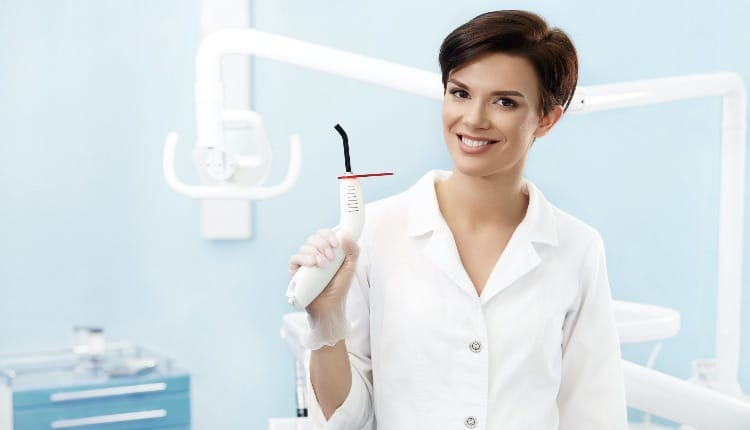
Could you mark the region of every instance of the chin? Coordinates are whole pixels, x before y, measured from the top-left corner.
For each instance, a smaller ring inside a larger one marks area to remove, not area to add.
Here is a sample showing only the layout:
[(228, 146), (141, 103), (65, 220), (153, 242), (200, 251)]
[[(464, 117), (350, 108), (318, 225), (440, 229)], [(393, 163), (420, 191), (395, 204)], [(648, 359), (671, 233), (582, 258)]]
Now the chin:
[(466, 162), (461, 162), (465, 160), (459, 160), (458, 162), (454, 162), (454, 171), (464, 176), (480, 178), (491, 176), (497, 173), (499, 169), (495, 166), (490, 166), (486, 163)]
[(487, 159), (481, 160), (461, 158), (453, 158), (454, 172), (466, 177), (477, 178), (506, 177), (510, 176), (515, 178), (516, 174), (523, 175), (523, 162), (519, 163), (514, 163), (502, 162), (505, 160), (489, 160)]

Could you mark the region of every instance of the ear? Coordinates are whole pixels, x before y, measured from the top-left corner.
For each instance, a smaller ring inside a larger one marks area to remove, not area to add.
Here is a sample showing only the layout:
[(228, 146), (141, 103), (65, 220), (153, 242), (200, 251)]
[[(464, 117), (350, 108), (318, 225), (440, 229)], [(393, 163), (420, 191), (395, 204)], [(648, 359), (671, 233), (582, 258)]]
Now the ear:
[(535, 138), (541, 137), (547, 134), (560, 119), (563, 114), (563, 108), (559, 105), (554, 105), (546, 115), (540, 118), (538, 126), (534, 133)]

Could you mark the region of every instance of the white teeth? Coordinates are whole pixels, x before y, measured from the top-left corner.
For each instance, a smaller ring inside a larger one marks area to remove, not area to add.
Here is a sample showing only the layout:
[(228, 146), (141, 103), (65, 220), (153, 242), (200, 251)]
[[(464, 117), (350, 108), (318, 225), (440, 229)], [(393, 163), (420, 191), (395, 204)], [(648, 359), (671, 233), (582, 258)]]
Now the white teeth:
[(467, 138), (465, 136), (461, 136), (461, 139), (464, 144), (470, 147), (478, 147), (483, 146), (489, 144), (490, 141), (478, 141)]

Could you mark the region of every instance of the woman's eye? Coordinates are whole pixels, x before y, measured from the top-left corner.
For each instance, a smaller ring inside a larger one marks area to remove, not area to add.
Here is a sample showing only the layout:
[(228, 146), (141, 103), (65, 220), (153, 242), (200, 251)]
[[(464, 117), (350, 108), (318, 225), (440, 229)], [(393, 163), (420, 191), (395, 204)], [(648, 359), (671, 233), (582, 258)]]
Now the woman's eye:
[(506, 98), (501, 98), (497, 100), (496, 104), (498, 104), (504, 107), (514, 107), (517, 105), (516, 104), (513, 100)]
[(458, 98), (468, 98), (468, 92), (467, 92), (464, 90), (456, 88), (457, 89), (454, 89), (450, 90), (450, 94)]

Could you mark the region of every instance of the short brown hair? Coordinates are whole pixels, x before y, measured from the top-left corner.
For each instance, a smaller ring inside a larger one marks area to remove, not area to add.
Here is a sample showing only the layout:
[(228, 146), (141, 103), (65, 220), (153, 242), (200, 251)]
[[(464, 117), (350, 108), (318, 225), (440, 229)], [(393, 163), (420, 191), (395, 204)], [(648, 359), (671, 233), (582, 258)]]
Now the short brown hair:
[(533, 66), (537, 74), (541, 96), (541, 110), (545, 116), (554, 105), (561, 105), (566, 111), (571, 101), (578, 81), (578, 62), (576, 50), (566, 33), (557, 28), (550, 28), (542, 17), (530, 12), (517, 10), (502, 10), (482, 14), (457, 28), (446, 37), (440, 48), (439, 59), (444, 90), (450, 73), (483, 55), (494, 53), (502, 53), (527, 59)]

